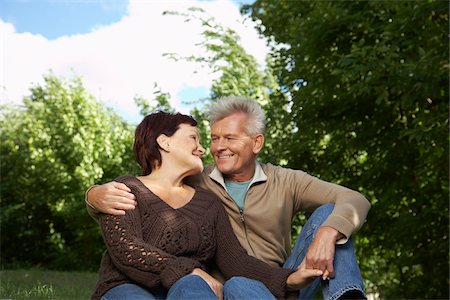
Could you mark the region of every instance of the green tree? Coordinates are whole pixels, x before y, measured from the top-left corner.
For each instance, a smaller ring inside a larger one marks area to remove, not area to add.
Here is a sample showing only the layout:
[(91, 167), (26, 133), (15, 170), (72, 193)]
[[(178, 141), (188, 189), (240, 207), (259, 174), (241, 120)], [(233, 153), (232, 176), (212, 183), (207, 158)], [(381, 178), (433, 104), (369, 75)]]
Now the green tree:
[[(159, 87), (157, 83), (154, 83), (154, 91), (153, 93), (154, 97), (153, 101), (149, 101), (143, 97), (137, 96), (134, 99), (135, 104), (140, 108), (140, 114), (144, 117), (149, 114), (153, 112), (158, 111), (174, 112), (174, 110), (170, 104), (170, 94), (162, 91)], [(152, 105), (151, 104), (152, 102), (156, 102)]]
[(2, 107), (0, 119), (1, 133), (0, 153), (1, 157), (1, 260), (3, 267), (22, 266), (27, 264), (62, 269), (96, 269), (99, 264), (100, 256), (104, 248), (97, 224), (88, 216), (83, 199), (85, 190), (92, 184), (109, 181), (122, 174), (135, 174), (137, 170), (132, 154), (131, 148), (133, 136), (132, 128), (114, 113), (95, 100), (84, 88), (79, 79), (65, 81), (50, 74), (45, 77), (44, 84), (31, 87), (31, 96), (25, 98), (23, 106), (8, 106)]
[(448, 129), (449, 95), (448, 90), (449, 54), (448, 27), (448, 3), (443, 1), (317, 1), (259, 0), (242, 10), (260, 22), (260, 32), (284, 47), (274, 48), (275, 70), (280, 84), (289, 95), (293, 130), (285, 141), (291, 149), (282, 154), (290, 167), (303, 169), (321, 177), (359, 190), (369, 197), (373, 206), (361, 233), (356, 236), (363, 273), (369, 290), (380, 293), (382, 298), (448, 298), (449, 249), (448, 244), (448, 150), (449, 140)]
[[(212, 82), (210, 97), (196, 101), (197, 107), (192, 110), (192, 115), (198, 120), (202, 140), (205, 145), (210, 145), (210, 130), (207, 113), (209, 106), (220, 98), (230, 96), (246, 96), (258, 101), (266, 112), (268, 122), (267, 127), (265, 148), (261, 154), (261, 159), (279, 164), (284, 162), (283, 156), (278, 154), (283, 153), (287, 147), (283, 141), (289, 131), (290, 122), (288, 107), (288, 101), (286, 95), (279, 86), (273, 71), (276, 60), (271, 56), (267, 58), (266, 66), (260, 66), (254, 57), (242, 47), (240, 37), (235, 31), (220, 24), (212, 17), (199, 8), (191, 7), (186, 13), (174, 12), (166, 12), (167, 15), (183, 17), (189, 22), (200, 22), (203, 27), (202, 35), (204, 40), (197, 45), (203, 48), (208, 53), (204, 56), (193, 55), (186, 57), (181, 57), (175, 53), (164, 54), (176, 60), (185, 60), (197, 63), (201, 66), (207, 68), (219, 76)], [(204, 160), (207, 163), (211, 163), (213, 158), (208, 154)]]

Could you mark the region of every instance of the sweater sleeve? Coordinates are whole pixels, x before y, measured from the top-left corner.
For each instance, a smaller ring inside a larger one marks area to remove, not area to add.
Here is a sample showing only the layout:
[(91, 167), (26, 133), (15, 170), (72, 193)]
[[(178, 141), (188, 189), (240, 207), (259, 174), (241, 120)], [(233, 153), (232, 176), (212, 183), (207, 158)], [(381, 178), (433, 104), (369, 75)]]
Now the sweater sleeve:
[[(149, 288), (157, 286), (161, 284), (167, 289), (171, 287), (178, 279), (192, 272), (194, 268), (201, 267), (199, 262), (190, 258), (174, 256), (144, 241), (142, 231), (139, 204), (136, 209), (128, 211), (125, 215), (119, 216), (103, 214), (99, 214), (99, 221), (101, 228), (103, 239), (106, 245), (108, 253), (116, 267), (127, 276), (134, 281)], [(138, 198), (140, 193), (136, 193)], [(134, 188), (129, 185), (132, 190)]]
[(246, 277), (260, 281), (278, 298), (284, 298), (287, 291), (286, 280), (294, 271), (271, 266), (249, 255), (241, 245), (234, 233), (227, 215), (218, 198), (214, 206), (217, 214), (215, 227), (217, 247), (215, 256), (215, 260), (218, 267), (227, 279), (233, 276), (241, 276)]

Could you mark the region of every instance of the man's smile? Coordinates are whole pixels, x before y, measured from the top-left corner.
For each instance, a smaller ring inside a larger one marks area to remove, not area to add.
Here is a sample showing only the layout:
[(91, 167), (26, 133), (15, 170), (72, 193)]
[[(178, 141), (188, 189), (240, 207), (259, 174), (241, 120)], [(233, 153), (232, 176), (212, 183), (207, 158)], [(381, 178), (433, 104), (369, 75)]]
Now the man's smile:
[(236, 154), (226, 154), (228, 155), (223, 154), (219, 154), (215, 156), (220, 159), (226, 158), (230, 158)]

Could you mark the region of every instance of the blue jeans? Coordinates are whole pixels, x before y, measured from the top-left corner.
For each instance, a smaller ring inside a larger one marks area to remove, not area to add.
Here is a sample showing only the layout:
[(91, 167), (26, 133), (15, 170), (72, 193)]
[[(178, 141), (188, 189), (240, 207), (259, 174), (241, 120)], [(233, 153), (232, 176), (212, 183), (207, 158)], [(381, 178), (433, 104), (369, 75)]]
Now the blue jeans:
[(224, 283), (223, 292), (224, 300), (241, 300), (252, 299), (276, 300), (276, 298), (272, 295), (270, 291), (264, 284), (259, 281), (251, 279), (244, 277), (232, 277)]
[(124, 299), (137, 300), (175, 299), (173, 300), (182, 299), (204, 299), (208, 300), (211, 299), (217, 300), (217, 297), (206, 282), (200, 277), (196, 275), (186, 275), (173, 284), (171, 288), (167, 291), (162, 289), (150, 291), (136, 284), (132, 284), (128, 283), (117, 286), (107, 291), (101, 298), (101, 300), (120, 300)]
[[(335, 251), (334, 264), (335, 278), (328, 280), (322, 280), (318, 278), (307, 287), (303, 289), (299, 292), (299, 299), (313, 299), (321, 282), (322, 288), (323, 299), (335, 300), (342, 296), (347, 291), (356, 290), (363, 293), (363, 282), (356, 259), (352, 240), (351, 238), (343, 245), (336, 245)], [(303, 260), (310, 245), (318, 229), (332, 212), (334, 205), (330, 204), (325, 204), (314, 211), (297, 238), (293, 251), (284, 264), (284, 268), (296, 269)], [(237, 295), (231, 298), (233, 292), (230, 288), (227, 292), (228, 299), (274, 299), (274, 297), (266, 287), (261, 282), (241, 277), (238, 284), (242, 285), (242, 289), (234, 288)], [(226, 287), (225, 282), (224, 291)]]
[[(350, 238), (344, 245), (336, 245), (335, 250), (334, 263), (333, 261), (335, 277), (329, 280), (322, 280), (318, 278), (307, 287), (301, 290), (299, 294), (299, 299), (313, 299), (314, 296), (320, 283), (322, 283), (322, 289), (323, 299), (328, 299), (333, 300), (337, 299), (347, 292), (357, 290), (364, 294), (363, 281), (357, 262), (352, 239)], [(283, 267), (286, 268), (296, 269), (303, 260), (310, 245), (318, 229), (332, 212), (334, 204), (326, 204), (316, 209), (300, 232), (293, 250), (290, 256), (286, 261)]]

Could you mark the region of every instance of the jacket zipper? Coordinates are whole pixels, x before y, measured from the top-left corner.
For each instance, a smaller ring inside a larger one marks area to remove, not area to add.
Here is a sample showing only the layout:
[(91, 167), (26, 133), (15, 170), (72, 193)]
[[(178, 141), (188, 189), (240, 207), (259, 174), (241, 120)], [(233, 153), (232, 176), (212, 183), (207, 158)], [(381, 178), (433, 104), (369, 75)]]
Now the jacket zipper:
[(255, 251), (254, 250), (248, 238), (247, 228), (244, 217), (244, 210), (239, 208), (240, 219), (243, 224), (244, 228), (245, 236), (247, 242), (253, 254), (252, 256), (256, 257)]
[(244, 224), (245, 227), (245, 222), (244, 218), (243, 211), (242, 209), (239, 209), (240, 217), (240, 219)]

